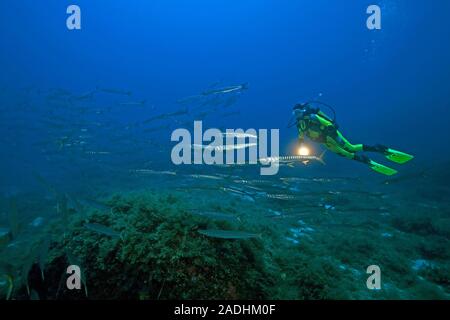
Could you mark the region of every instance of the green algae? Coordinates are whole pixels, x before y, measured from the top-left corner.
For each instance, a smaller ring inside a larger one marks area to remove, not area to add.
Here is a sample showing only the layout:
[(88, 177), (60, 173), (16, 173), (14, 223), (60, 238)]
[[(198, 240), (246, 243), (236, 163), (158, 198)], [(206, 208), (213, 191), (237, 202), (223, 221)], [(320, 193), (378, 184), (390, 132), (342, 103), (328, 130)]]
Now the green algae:
[[(66, 217), (59, 217), (42, 230), (42, 234), (30, 240), (28, 252), (35, 252), (48, 234), (53, 235), (46, 263), (39, 268), (35, 258), (34, 265), (15, 275), (17, 280), (13, 295), (14, 299), (29, 299), (28, 289), (33, 290), (40, 281), (45, 290), (38, 295), (48, 299), (297, 299), (449, 299), (448, 271), (449, 251), (448, 212), (408, 206), (399, 207), (389, 206), (389, 199), (365, 199), (365, 207), (388, 207), (368, 212), (354, 212), (345, 209), (353, 205), (347, 201), (336, 201), (336, 211), (313, 207), (300, 223), (312, 226), (312, 231), (293, 236), (290, 230), (298, 230), (299, 217), (276, 219), (267, 218), (267, 207), (272, 203), (250, 203), (231, 197), (222, 202), (206, 193), (196, 194), (166, 190), (149, 189), (130, 193), (118, 193), (98, 199), (110, 209), (87, 207), (78, 215), (70, 208)], [(65, 286), (65, 269), (75, 261), (82, 268), (85, 291), (70, 291)], [(233, 230), (261, 235), (255, 239), (232, 240), (204, 237), (198, 230)], [(374, 264), (380, 266), (382, 273), (382, 290), (367, 290), (367, 267)], [(102, 225), (120, 233), (121, 237), (109, 237), (85, 228), (86, 223)], [(206, 215), (193, 214), (192, 209), (240, 216), (239, 221), (210, 218)], [(428, 259), (431, 265), (415, 271), (413, 264), (416, 259)], [(14, 251), (5, 255), (17, 264), (20, 271), (21, 260)], [(41, 268), (45, 270), (45, 281), (40, 279)], [(272, 202), (274, 210), (284, 210)], [(62, 223), (69, 216), (69, 223)], [(385, 216), (387, 210), (393, 213)]]
[[(94, 210), (82, 218), (95, 223), (104, 224), (122, 232), (122, 239), (113, 239), (87, 232), (83, 226), (83, 219), (73, 221), (60, 246), (53, 249), (62, 252), (64, 247), (68, 248), (84, 262), (91, 298), (98, 299), (137, 299), (144, 294), (151, 299), (234, 299), (238, 298), (251, 299), (269, 298), (269, 289), (272, 284), (271, 277), (264, 260), (264, 244), (254, 240), (243, 242), (229, 242), (206, 238), (197, 232), (198, 228), (205, 225), (204, 219), (193, 216), (183, 209), (183, 202), (175, 195), (144, 193), (125, 197), (120, 195), (112, 196), (108, 203), (112, 209), (111, 214)], [(211, 221), (208, 226), (229, 227), (228, 222)], [(60, 263), (65, 259), (60, 259), (47, 269), (58, 269)]]

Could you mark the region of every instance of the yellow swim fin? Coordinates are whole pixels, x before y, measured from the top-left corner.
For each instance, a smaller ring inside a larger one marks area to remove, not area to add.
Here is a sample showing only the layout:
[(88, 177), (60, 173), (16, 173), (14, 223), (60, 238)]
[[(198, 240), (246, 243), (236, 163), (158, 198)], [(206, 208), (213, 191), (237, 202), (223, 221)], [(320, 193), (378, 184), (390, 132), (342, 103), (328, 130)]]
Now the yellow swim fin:
[(371, 169), (381, 174), (383, 174), (389, 176), (396, 174), (397, 172), (396, 170), (370, 160), (370, 161), (369, 165)]
[(385, 157), (389, 160), (399, 164), (403, 164), (413, 159), (415, 157), (414, 156), (403, 152), (388, 148), (385, 153)]

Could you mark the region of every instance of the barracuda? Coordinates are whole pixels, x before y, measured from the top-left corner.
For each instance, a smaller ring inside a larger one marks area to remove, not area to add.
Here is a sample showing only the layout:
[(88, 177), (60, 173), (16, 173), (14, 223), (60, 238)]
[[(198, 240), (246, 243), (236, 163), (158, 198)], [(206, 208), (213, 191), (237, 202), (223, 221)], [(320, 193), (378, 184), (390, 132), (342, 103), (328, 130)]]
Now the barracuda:
[[(190, 131), (183, 128), (179, 128), (173, 131), (171, 137), (171, 141), (178, 143), (172, 148), (171, 157), (172, 163), (176, 165), (187, 164), (199, 164), (216, 165), (231, 164), (235, 165), (244, 164), (258, 164), (258, 153), (260, 157), (279, 156), (279, 129), (270, 129), (270, 136), (268, 129), (249, 129), (245, 131), (241, 129), (227, 129), (225, 133), (235, 135), (230, 140), (228, 136), (224, 139), (223, 131), (216, 128), (212, 128), (203, 132), (203, 125), (202, 121), (194, 121), (194, 131), (193, 138)], [(278, 173), (279, 166), (273, 165), (270, 161), (267, 166), (259, 168), (261, 175), (274, 175)], [(236, 135), (240, 136), (244, 135), (247, 137), (256, 136), (258, 141), (250, 143), (242, 143), (239, 139), (245, 140), (247, 138), (242, 137), (235, 141)], [(212, 142), (205, 145), (204, 142)], [(271, 153), (268, 153), (269, 149)]]
[(286, 163), (298, 162), (313, 161), (317, 161), (323, 164), (326, 164), (323, 160), (323, 154), (318, 157), (316, 156), (299, 155), (289, 156), (273, 157), (261, 158), (258, 160), (261, 164), (266, 165), (264, 164), (279, 163), (281, 164)]
[(243, 144), (221, 145), (220, 146), (202, 145), (193, 144), (192, 147), (195, 149), (205, 150), (224, 151), (237, 150), (249, 148), (253, 147), (257, 147), (257, 143), (245, 143)]
[(221, 134), (225, 137), (236, 138), (240, 139), (251, 138), (256, 139), (259, 137), (255, 134), (246, 133), (232, 132), (224, 132)]
[(215, 89), (203, 92), (202, 94), (206, 96), (206, 95), (225, 94), (231, 93), (234, 92), (239, 92), (248, 89), (248, 84), (244, 84), (240, 85), (232, 86), (216, 89)]

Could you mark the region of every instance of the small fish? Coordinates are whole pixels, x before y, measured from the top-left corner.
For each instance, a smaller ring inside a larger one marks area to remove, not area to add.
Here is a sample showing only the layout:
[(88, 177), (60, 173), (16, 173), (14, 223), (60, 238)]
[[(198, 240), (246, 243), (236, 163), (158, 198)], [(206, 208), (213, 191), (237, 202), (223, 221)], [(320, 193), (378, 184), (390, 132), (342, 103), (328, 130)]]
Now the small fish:
[(190, 212), (194, 214), (203, 217), (210, 219), (215, 220), (227, 221), (231, 222), (240, 221), (240, 218), (236, 216), (219, 212), (211, 211), (207, 211), (198, 210)]
[(255, 202), (255, 200), (252, 195), (242, 190), (230, 187), (222, 187), (222, 190), (226, 192), (239, 197), (246, 200), (253, 202)]
[(272, 182), (267, 180), (257, 180), (259, 179), (251, 180), (240, 179), (236, 179), (232, 181), (235, 183), (247, 185), (253, 185), (257, 184), (262, 185), (260, 184), (265, 184), (269, 185), (273, 183)]
[(246, 185), (246, 188), (249, 189), (250, 189), (256, 193), (261, 194), (261, 193), (265, 193), (263, 189), (262, 188), (251, 185)]
[(247, 83), (243, 83), (245, 84), (231, 86), (217, 89), (214, 89), (206, 91), (205, 91), (201, 94), (205, 96), (209, 95), (226, 94), (234, 92), (240, 92), (249, 88)]
[(122, 235), (118, 232), (104, 225), (103, 225), (96, 223), (87, 223), (84, 225), (87, 229), (100, 234), (109, 236), (115, 238), (120, 238), (121, 236)]
[(118, 89), (110, 88), (103, 88), (97, 87), (97, 91), (99, 91), (105, 93), (121, 95), (131, 96), (132, 94), (132, 92), (130, 91), (126, 91)]
[(270, 209), (268, 209), (268, 212), (271, 213), (265, 216), (268, 217), (279, 217), (283, 215), (283, 213), (282, 212)]
[(215, 176), (211, 175), (197, 174), (191, 174), (187, 176), (198, 179), (202, 179), (219, 180), (223, 180), (223, 177)]
[(27, 290), (28, 295), (30, 296), (31, 292), (30, 293), (30, 288), (28, 280), (29, 273), (35, 261), (36, 257), (31, 253), (32, 254), (28, 254), (26, 259), (22, 266), (21, 275), (21, 284), (24, 284)]
[(256, 147), (258, 143), (243, 143), (245, 144), (241, 144), (221, 145), (217, 146), (192, 144), (192, 148), (194, 149), (201, 150), (213, 150), (217, 152), (227, 151), (234, 150), (238, 150), (247, 148)]
[(228, 239), (237, 240), (241, 239), (260, 238), (261, 236), (262, 235), (246, 232), (241, 231), (219, 230), (208, 229), (204, 230), (198, 230), (199, 233), (208, 237), (224, 239)]
[(285, 239), (295, 245), (299, 245), (297, 244), (301, 243), (297, 240), (293, 238), (289, 237), (285, 237)]
[(70, 99), (72, 100), (81, 101), (87, 100), (91, 100), (94, 96), (95, 93), (97, 93), (97, 90), (93, 90), (85, 93), (78, 96), (74, 96)]
[(75, 198), (74, 197), (67, 194), (68, 204), (69, 205), (71, 209), (75, 210), (77, 213), (82, 214), (83, 212), (83, 208), (80, 202)]
[(325, 164), (326, 163), (323, 160), (323, 153), (320, 157), (314, 156), (303, 156), (299, 155), (291, 156), (269, 157), (257, 159), (263, 165), (267, 165), (272, 163), (287, 164), (291, 164), (294, 162), (316, 161), (317, 161), (323, 164)]
[(106, 204), (100, 202), (95, 200), (87, 199), (86, 199), (79, 201), (83, 204), (94, 208), (99, 210), (110, 211), (112, 208)]
[(136, 170), (131, 170), (131, 172), (136, 174), (143, 175), (176, 175), (177, 173), (173, 171), (159, 171), (148, 169), (134, 169)]
[(283, 200), (295, 200), (298, 198), (293, 195), (283, 194), (266, 194), (266, 197), (270, 199)]
[(176, 116), (180, 116), (183, 115), (188, 114), (188, 109), (186, 108), (174, 112), (157, 115), (153, 117), (143, 121), (142, 123), (145, 124), (158, 120), (160, 120)]
[(111, 154), (111, 152), (105, 151), (85, 151), (84, 153), (88, 155), (107, 155)]
[(48, 254), (50, 247), (51, 240), (50, 236), (47, 236), (43, 241), (39, 249), (39, 268), (40, 266), (42, 280), (44, 280), (45, 277), (44, 276), (45, 266), (47, 262)]
[(292, 183), (309, 182), (310, 180), (311, 179), (296, 177), (281, 177), (280, 179), (283, 183), (287, 184)]
[(10, 300), (11, 299), (14, 287), (14, 279), (12, 275), (8, 274), (4, 274), (3, 277), (6, 278), (7, 284), (6, 300)]
[(47, 97), (47, 98), (52, 97), (67, 97), (71, 95), (72, 94), (68, 91), (64, 89), (60, 88), (54, 88), (56, 89), (52, 89), (52, 90)]
[(231, 132), (223, 132), (222, 135), (227, 138), (228, 137), (241, 139), (246, 138), (251, 138), (256, 139), (258, 138), (257, 135), (247, 133)]
[(142, 100), (140, 101), (134, 101), (124, 102), (118, 103), (118, 105), (123, 106), (142, 106), (146, 104), (146, 100)]
[(36, 218), (29, 224), (30, 226), (35, 228), (39, 227), (43, 225), (45, 219), (42, 217), (38, 217)]

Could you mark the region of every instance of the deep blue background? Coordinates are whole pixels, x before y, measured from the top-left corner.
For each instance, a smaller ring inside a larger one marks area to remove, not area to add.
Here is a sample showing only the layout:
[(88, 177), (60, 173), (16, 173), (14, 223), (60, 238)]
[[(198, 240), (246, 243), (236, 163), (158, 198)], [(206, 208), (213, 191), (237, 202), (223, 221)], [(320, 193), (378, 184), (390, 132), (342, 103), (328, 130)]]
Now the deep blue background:
[[(416, 154), (421, 162), (448, 157), (449, 132), (450, 24), (447, 20), (450, 2), (445, 0), (422, 1), (402, 0), (367, 1), (285, 0), (135, 0), (131, 1), (117, 0), (1, 0), (0, 5), (0, 85), (18, 87), (33, 85), (45, 88), (61, 87), (80, 92), (88, 91), (98, 85), (128, 89), (150, 100), (161, 109), (177, 109), (174, 100), (200, 92), (213, 82), (219, 80), (229, 83), (249, 82), (251, 88), (243, 96), (238, 105), (244, 115), (228, 127), (282, 128), (283, 143), (287, 144), (295, 139), (295, 129), (285, 129), (294, 102), (316, 98), (321, 92), (322, 100), (335, 106), (342, 131), (351, 141), (371, 143), (379, 142)], [(382, 31), (369, 31), (366, 27), (366, 7), (371, 4), (379, 4), (383, 10)], [(82, 31), (69, 31), (66, 27), (66, 7), (71, 4), (80, 5), (82, 12)], [(336, 165), (348, 165), (348, 161), (335, 157), (332, 162)]]

